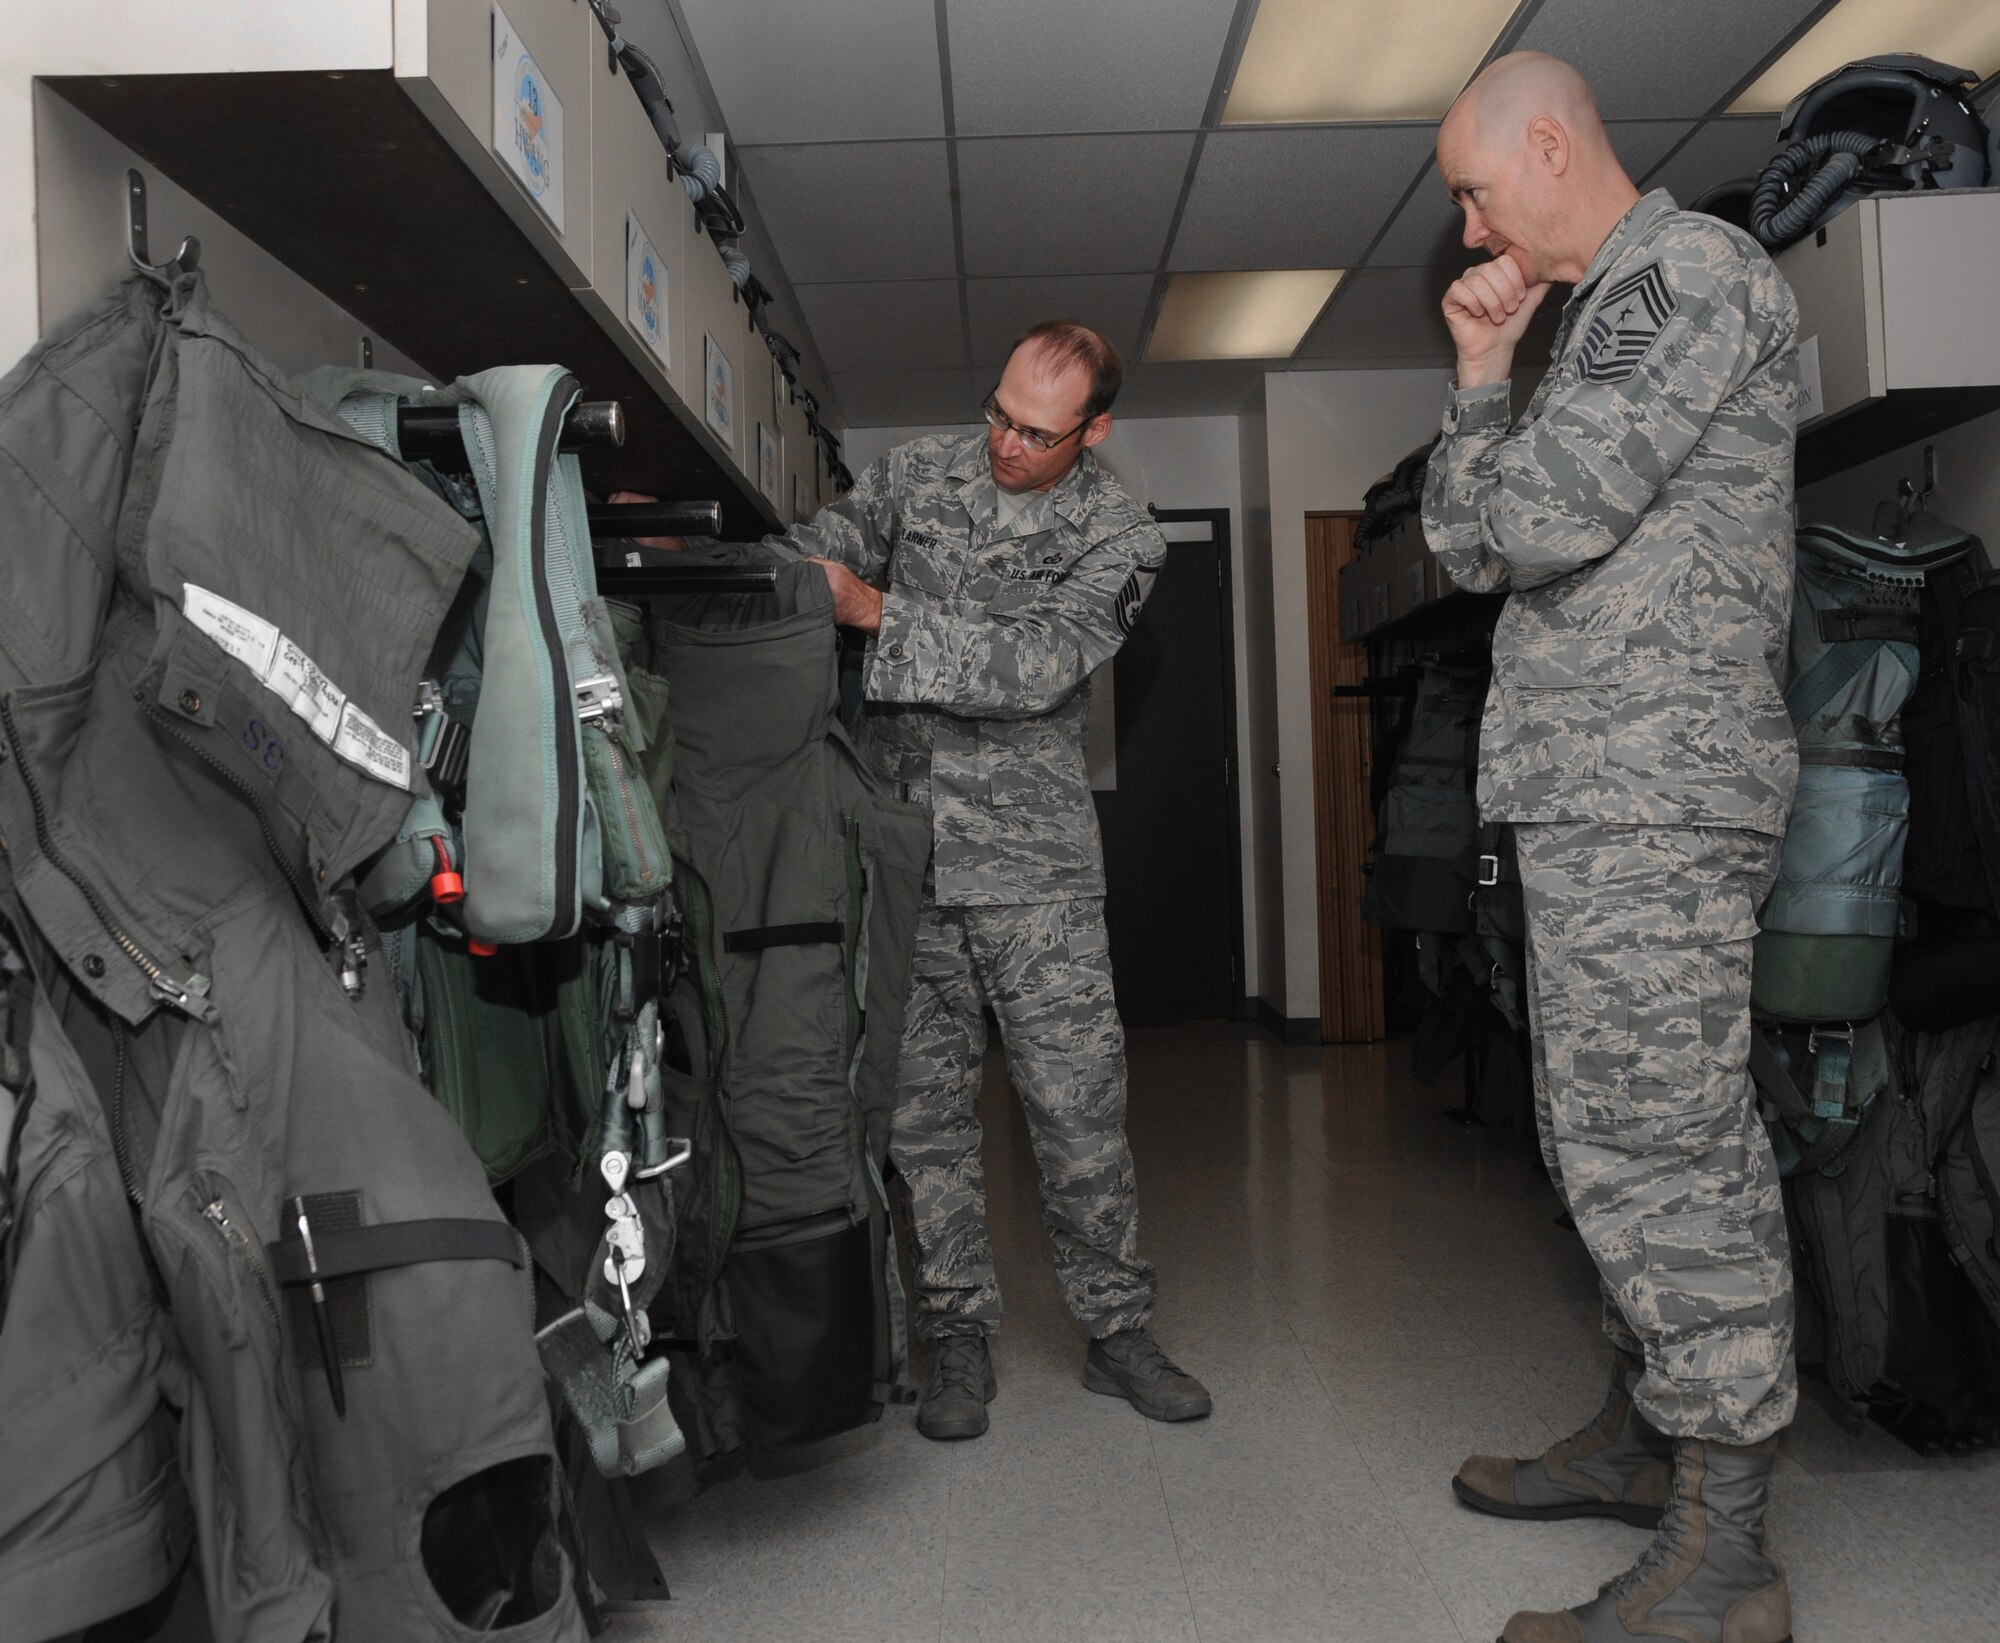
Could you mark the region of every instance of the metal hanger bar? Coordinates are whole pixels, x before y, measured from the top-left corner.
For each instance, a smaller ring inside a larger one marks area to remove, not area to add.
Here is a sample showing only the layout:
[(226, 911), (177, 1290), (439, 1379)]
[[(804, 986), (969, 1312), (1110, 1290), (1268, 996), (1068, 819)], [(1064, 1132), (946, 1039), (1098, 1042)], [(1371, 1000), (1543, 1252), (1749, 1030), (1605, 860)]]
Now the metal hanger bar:
[(587, 510), (592, 537), (633, 538), (641, 536), (720, 536), (722, 529), (722, 504), (717, 500), (700, 501), (668, 501), (624, 504), (594, 503)]
[[(465, 459), (456, 405), (404, 406), (398, 411), (398, 442), (405, 459), (427, 458), (462, 465)], [(580, 401), (566, 416), (559, 444), (563, 451), (623, 446), (625, 435), (625, 421), (620, 401)]]
[(738, 593), (775, 594), (778, 574), (776, 567), (648, 564), (640, 567), (599, 565), (596, 572), (599, 593), (612, 597), (637, 598), (694, 593)]

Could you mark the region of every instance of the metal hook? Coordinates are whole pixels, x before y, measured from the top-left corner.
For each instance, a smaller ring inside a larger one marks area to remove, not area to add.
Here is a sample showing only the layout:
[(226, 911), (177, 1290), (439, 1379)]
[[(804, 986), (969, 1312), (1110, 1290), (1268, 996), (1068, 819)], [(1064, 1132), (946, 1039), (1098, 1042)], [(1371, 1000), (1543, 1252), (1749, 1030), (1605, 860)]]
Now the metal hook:
[(138, 169), (127, 169), (127, 223), (128, 253), (134, 266), (140, 270), (170, 277), (176, 273), (190, 273), (198, 268), (201, 250), (198, 238), (192, 235), (184, 237), (174, 258), (163, 264), (152, 264), (149, 253), (146, 181)]

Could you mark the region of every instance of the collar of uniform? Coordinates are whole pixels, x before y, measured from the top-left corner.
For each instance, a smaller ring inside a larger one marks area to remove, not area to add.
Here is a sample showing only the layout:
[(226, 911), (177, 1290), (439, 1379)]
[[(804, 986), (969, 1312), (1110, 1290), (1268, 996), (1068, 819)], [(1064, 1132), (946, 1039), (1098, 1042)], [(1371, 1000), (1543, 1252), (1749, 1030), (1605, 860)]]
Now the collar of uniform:
[[(997, 507), (997, 484), (993, 479), (984, 436), (969, 437), (946, 471), (960, 485), (962, 502), (971, 518), (992, 517)], [(1071, 525), (1079, 525), (1093, 509), (1091, 494), (1102, 471), (1092, 451), (1086, 449), (1061, 481), (1044, 494), (1052, 511)], [(1038, 504), (1032, 501), (1016, 519), (1016, 534), (1028, 534), (1019, 527), (1037, 511)]]
[(1605, 274), (1646, 231), (1660, 214), (1677, 208), (1672, 195), (1664, 188), (1657, 188), (1642, 196), (1626, 213), (1601, 245), (1571, 295), (1572, 304), (1584, 299)]

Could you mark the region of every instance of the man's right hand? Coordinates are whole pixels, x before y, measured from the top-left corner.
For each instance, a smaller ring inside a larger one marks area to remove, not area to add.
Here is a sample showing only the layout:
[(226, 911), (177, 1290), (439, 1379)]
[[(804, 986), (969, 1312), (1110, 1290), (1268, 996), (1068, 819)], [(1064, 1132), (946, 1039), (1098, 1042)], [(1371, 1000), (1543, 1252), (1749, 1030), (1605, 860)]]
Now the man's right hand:
[[(680, 550), (686, 546), (685, 538), (676, 536), (630, 538), (640, 547), (664, 550)], [(650, 503), (659, 500), (655, 496), (622, 490), (613, 492), (607, 500), (613, 504)]]
[(1462, 388), (1478, 387), (1506, 379), (1511, 368), (1514, 349), (1551, 286), (1546, 282), (1529, 285), (1515, 261), (1505, 254), (1467, 270), (1446, 292), (1441, 309), (1457, 350), (1457, 384)]

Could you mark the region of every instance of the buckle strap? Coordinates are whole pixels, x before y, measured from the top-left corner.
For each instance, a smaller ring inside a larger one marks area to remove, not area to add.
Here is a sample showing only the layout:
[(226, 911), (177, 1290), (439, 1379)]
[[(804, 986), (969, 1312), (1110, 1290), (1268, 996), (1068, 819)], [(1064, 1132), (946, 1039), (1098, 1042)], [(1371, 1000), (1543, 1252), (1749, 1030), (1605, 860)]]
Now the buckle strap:
[(827, 943), (842, 944), (846, 937), (846, 928), (839, 920), (748, 928), (727, 932), (724, 938), (724, 952), (729, 953), (756, 952), (775, 947)]
[(518, 1268), (525, 1265), (526, 1256), (515, 1230), (505, 1221), (464, 1218), (438, 1218), (314, 1231), (312, 1262), (303, 1241), (294, 1233), (267, 1245), (273, 1273), (281, 1285), (302, 1285), (402, 1266), (456, 1260), (503, 1260)]

